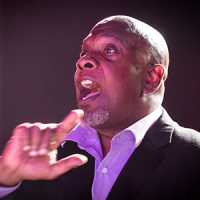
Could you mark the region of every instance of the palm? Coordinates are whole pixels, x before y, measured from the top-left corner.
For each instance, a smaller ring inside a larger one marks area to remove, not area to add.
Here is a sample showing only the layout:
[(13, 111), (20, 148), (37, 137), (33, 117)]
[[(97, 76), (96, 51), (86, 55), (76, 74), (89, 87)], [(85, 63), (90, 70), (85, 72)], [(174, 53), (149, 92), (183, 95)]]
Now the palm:
[(1, 173), (0, 180), (0, 185), (10, 186), (14, 185), (23, 180), (48, 180), (53, 179), (71, 169), (87, 162), (87, 157), (80, 155), (73, 155), (58, 161), (56, 161), (56, 149), (65, 136), (75, 125), (77, 120), (83, 115), (73, 111), (70, 113), (60, 125), (58, 125), (56, 129), (44, 124), (38, 123), (32, 125), (27, 123), (19, 126), (14, 130), (13, 135), (9, 142), (7, 144), (0, 159), (0, 169)]
[(19, 172), (23, 178), (23, 179), (25, 178), (29, 180), (47, 179), (49, 179), (50, 178), (52, 166), (51, 161), (51, 159), (49, 155), (46, 155), (42, 156), (38, 156), (34, 157), (26, 156), (22, 156), (22, 160), (21, 158), (19, 162), (21, 162), (21, 163), (18, 169)]

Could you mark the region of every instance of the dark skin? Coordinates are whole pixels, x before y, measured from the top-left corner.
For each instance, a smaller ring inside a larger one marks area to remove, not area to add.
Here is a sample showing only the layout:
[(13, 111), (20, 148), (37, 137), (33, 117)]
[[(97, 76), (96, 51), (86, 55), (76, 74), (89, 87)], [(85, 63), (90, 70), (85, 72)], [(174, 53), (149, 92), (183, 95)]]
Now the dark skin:
[[(81, 110), (72, 111), (61, 124), (54, 126), (46, 125), (39, 123), (32, 124), (28, 123), (20, 125), (14, 129), (13, 136), (7, 144), (0, 159), (0, 185), (5, 186), (12, 186), (23, 180), (39, 180), (43, 179), (48, 180), (53, 179), (71, 169), (87, 162), (87, 158), (81, 155), (73, 155), (57, 162), (50, 157), (49, 153), (56, 149), (67, 134), (83, 116), (83, 110), (85, 113), (93, 111), (99, 108), (106, 108), (109, 112), (108, 118), (105, 122), (94, 127), (99, 134), (101, 142), (103, 155), (106, 156), (110, 149), (111, 141), (115, 135), (152, 112), (161, 105), (163, 94), (164, 81), (162, 76), (166, 77), (167, 61), (167, 55), (163, 54), (166, 47), (162, 47), (161, 42), (158, 51), (158, 58), (152, 54), (148, 54), (150, 51), (146, 42), (143, 42), (140, 36), (134, 34), (126, 29), (127, 24), (123, 22), (117, 23), (113, 20), (102, 22), (94, 27), (93, 29), (83, 42), (81, 57), (77, 63), (77, 70), (75, 76), (75, 83), (77, 96), (78, 106)], [(81, 82), (86, 80), (92, 81), (99, 86), (86, 97), (85, 99), (81, 92)]]
[[(160, 65), (154, 65), (147, 63), (143, 69), (138, 68), (139, 65), (143, 64), (143, 60), (137, 60), (137, 64), (135, 64), (135, 54), (128, 42), (132, 35), (127, 33), (122, 30), (118, 29), (118, 24), (110, 24), (104, 23), (99, 30), (96, 26), (97, 31), (93, 30), (83, 42), (81, 57), (77, 64), (77, 71), (75, 77), (75, 82), (77, 93), (78, 104), (79, 108), (84, 110), (84, 112), (90, 112), (95, 109), (102, 107), (106, 107), (110, 111), (109, 119), (103, 124), (94, 127), (98, 132), (100, 137), (103, 154), (105, 157), (110, 150), (112, 138), (118, 133), (144, 117), (153, 111), (158, 105), (154, 106), (145, 105), (144, 100), (148, 95), (148, 94), (153, 92), (158, 88), (161, 83), (164, 72), (164, 68)], [(81, 80), (91, 80), (98, 83), (101, 87), (101, 93), (93, 97), (86, 100), (79, 99), (80, 88), (79, 85)], [(91, 63), (92, 68), (85, 67), (85, 63)]]
[(54, 179), (60, 175), (87, 162), (87, 158), (82, 155), (73, 155), (56, 162), (48, 153), (56, 149), (69, 131), (75, 126), (77, 120), (78, 120), (83, 116), (83, 112), (79, 110), (71, 112), (56, 129), (52, 126), (48, 125), (47, 126), (40, 123), (33, 124), (27, 123), (22, 124), (16, 127), (13, 132), (13, 135), (6, 145), (3, 152), (2, 156), (0, 158), (0, 170), (1, 174), (0, 179), (0, 186), (5, 186), (7, 187), (15, 185), (21, 181), (26, 180), (49, 180)]

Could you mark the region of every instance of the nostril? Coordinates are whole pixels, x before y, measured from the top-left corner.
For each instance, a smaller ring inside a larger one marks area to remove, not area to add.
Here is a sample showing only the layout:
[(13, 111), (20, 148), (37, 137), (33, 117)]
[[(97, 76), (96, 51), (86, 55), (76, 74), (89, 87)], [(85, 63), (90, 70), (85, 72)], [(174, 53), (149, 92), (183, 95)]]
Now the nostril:
[(93, 68), (93, 65), (91, 63), (87, 63), (83, 66), (86, 68)]
[(83, 68), (78, 64), (79, 69), (82, 70)]

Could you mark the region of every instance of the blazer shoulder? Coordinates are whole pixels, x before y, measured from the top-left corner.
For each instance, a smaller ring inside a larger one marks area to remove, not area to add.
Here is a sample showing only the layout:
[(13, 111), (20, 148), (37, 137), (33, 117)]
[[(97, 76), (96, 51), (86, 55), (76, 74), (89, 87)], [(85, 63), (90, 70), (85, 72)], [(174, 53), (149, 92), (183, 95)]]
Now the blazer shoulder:
[(189, 151), (199, 151), (200, 149), (200, 132), (196, 131), (192, 129), (183, 127), (181, 126), (176, 122), (172, 120), (166, 111), (165, 110), (161, 116), (151, 128), (148, 132), (147, 135), (155, 147), (158, 149), (164, 148), (166, 146), (171, 148), (180, 149), (181, 152), (181, 149)]
[[(157, 143), (163, 140), (165, 141), (165, 145), (161, 146), (161, 144), (159, 147), (160, 151), (167, 157), (173, 158), (173, 160), (179, 160), (185, 167), (188, 166), (192, 169), (194, 166), (195, 172), (200, 166), (200, 132), (197, 131), (190, 128), (186, 128), (181, 126), (176, 122), (172, 120), (169, 116), (165, 117), (167, 113), (164, 113), (162, 117), (158, 120), (158, 124), (162, 124), (157, 134)], [(168, 138), (164, 138), (165, 135), (168, 135)], [(161, 123), (159, 121), (160, 119)]]
[(189, 147), (193, 147), (199, 149), (200, 149), (200, 132), (199, 132), (195, 130), (190, 128), (186, 128), (181, 126), (176, 123), (174, 131), (173, 137), (177, 139), (179, 143), (186, 145)]

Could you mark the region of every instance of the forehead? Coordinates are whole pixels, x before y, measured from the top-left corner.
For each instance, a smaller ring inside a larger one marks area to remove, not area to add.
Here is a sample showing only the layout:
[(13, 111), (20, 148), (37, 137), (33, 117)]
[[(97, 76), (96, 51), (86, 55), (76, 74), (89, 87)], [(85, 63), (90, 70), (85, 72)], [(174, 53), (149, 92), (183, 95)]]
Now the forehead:
[(97, 41), (101, 39), (101, 41), (111, 41), (116, 43), (120, 43), (125, 46), (129, 46), (131, 42), (131, 37), (130, 33), (128, 33), (125, 29), (121, 29), (119, 26), (111, 24), (100, 24), (93, 28), (89, 34), (83, 41), (83, 45), (91, 45), (92, 40), (93, 41)]

